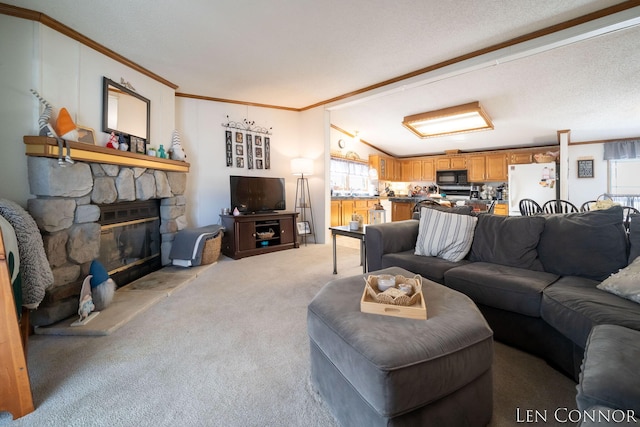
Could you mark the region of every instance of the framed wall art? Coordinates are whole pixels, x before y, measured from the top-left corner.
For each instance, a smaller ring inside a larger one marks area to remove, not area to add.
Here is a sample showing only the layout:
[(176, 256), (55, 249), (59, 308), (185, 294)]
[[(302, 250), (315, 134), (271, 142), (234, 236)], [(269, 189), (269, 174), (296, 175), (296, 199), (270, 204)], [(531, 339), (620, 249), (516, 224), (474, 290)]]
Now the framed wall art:
[(586, 159), (584, 160), (577, 160), (577, 178), (594, 178), (594, 160), (590, 159)]
[(130, 151), (136, 153), (141, 154), (145, 154), (147, 153), (146, 144), (146, 140), (135, 136), (131, 136), (130, 139)]
[(78, 142), (86, 143), (88, 144), (95, 145), (95, 131), (91, 128), (86, 127), (82, 126), (77, 126), (78, 138)]
[(302, 222), (297, 222), (297, 230), (299, 235), (311, 234), (310, 227), (310, 225), (308, 221), (300, 221)]
[(232, 167), (233, 165), (233, 157), (232, 136), (232, 132), (228, 130), (226, 131), (225, 132), (225, 138), (226, 160), (226, 166), (228, 167)]
[(253, 152), (252, 139), (252, 135), (248, 133), (247, 132), (246, 139), (247, 160), (247, 168), (249, 169), (253, 169)]
[(270, 169), (270, 137), (265, 137), (264, 140), (264, 165), (265, 169)]

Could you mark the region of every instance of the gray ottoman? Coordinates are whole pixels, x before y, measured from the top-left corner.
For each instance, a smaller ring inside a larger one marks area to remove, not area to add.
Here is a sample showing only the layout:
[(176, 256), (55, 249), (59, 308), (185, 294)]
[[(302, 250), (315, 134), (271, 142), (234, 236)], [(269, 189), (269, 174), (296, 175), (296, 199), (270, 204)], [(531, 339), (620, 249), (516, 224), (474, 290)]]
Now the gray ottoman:
[[(310, 339), (311, 381), (342, 426), (484, 426), (491, 420), (493, 403), (492, 384), (493, 333), (473, 302), (465, 295), (425, 279), (422, 284), (427, 307), (427, 321), (385, 316), (360, 312), (360, 300), (364, 287), (366, 274), (330, 282), (321, 289), (308, 306), (307, 325)], [(401, 268), (393, 267), (367, 274), (400, 274), (411, 278), (414, 274)]]

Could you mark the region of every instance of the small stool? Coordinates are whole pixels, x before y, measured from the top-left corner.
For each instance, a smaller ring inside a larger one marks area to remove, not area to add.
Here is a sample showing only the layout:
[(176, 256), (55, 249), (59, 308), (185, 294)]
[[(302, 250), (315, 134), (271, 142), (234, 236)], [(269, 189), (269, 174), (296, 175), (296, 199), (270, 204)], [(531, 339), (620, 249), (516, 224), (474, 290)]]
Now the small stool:
[[(491, 420), (493, 401), (492, 379), (493, 333), (474, 303), (463, 294), (425, 279), (422, 286), (427, 308), (427, 321), (364, 313), (360, 312), (360, 301), (365, 285), (365, 274), (331, 281), (321, 289), (308, 306), (307, 324), (310, 340), (311, 380), (341, 425), (356, 426), (451, 425), (484, 426)], [(368, 274), (389, 274), (413, 277), (413, 273), (396, 266)]]
[(386, 211), (383, 209), (373, 209), (368, 211), (369, 213), (368, 224), (378, 224), (385, 223), (386, 221)]

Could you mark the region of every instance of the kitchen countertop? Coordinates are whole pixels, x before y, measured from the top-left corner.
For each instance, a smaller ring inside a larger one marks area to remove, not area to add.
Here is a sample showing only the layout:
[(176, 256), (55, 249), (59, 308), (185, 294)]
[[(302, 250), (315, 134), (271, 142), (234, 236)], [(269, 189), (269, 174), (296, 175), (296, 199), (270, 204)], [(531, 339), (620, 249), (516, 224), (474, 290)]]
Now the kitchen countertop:
[(331, 200), (377, 200), (381, 197), (377, 196), (333, 196), (332, 195)]

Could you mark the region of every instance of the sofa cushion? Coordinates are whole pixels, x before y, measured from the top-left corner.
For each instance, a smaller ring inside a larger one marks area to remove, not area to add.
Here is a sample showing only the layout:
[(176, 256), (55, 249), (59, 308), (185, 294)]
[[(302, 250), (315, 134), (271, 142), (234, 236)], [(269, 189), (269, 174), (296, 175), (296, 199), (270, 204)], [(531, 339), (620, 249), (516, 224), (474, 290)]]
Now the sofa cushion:
[(545, 218), (541, 216), (519, 216), (511, 217), (487, 214), (478, 215), (478, 222), (475, 229), (474, 238), (469, 256), (469, 260), (500, 264), (508, 266), (538, 270), (542, 270), (542, 266), (538, 258), (538, 253), (536, 249), (545, 226)]
[(613, 274), (608, 278), (596, 286), (597, 288), (614, 294), (623, 298), (626, 298), (637, 303), (640, 303), (640, 258), (636, 258), (631, 264), (618, 272)]
[(629, 229), (629, 256), (628, 263), (631, 264), (640, 254), (640, 214), (633, 214), (628, 218), (630, 218)]
[(439, 257), (449, 261), (456, 262), (462, 260), (468, 253), (473, 240), (474, 231), (477, 221), (477, 217), (466, 215), (462, 215), (439, 211), (434, 209), (422, 208), (418, 235), (415, 250), (415, 255), (432, 256)]
[(545, 271), (551, 272), (564, 276), (579, 276), (600, 281), (604, 280), (611, 274), (626, 266), (628, 258), (626, 234), (622, 222), (622, 207), (614, 206), (609, 209), (567, 214), (555, 214), (546, 216), (545, 226), (537, 249), (539, 257)]
[(451, 269), (445, 272), (445, 285), (467, 295), (476, 303), (533, 317), (540, 317), (540, 307), (543, 290), (559, 278), (555, 274), (484, 262), (476, 262)]
[(587, 338), (593, 326), (600, 324), (613, 324), (627, 327), (636, 330), (640, 330), (640, 305), (597, 288), (598, 281), (574, 276), (567, 276), (561, 278), (551, 286), (544, 290), (541, 308), (541, 316), (546, 322), (582, 348), (586, 345)]
[(433, 257), (428, 257), (415, 255), (413, 250), (387, 254), (383, 255), (381, 268), (386, 268), (395, 266), (400, 267), (420, 275), (424, 278), (431, 280), (440, 284), (444, 284), (444, 275), (446, 271), (458, 266), (468, 264), (468, 260), (463, 260), (456, 262), (452, 262), (441, 258)]
[(640, 366), (640, 332), (615, 325), (600, 325), (594, 327), (589, 337), (577, 388), (576, 402), (579, 410), (584, 411), (596, 405), (603, 406), (608, 408), (635, 412), (636, 418), (640, 413), (640, 387), (638, 387), (638, 370)]

